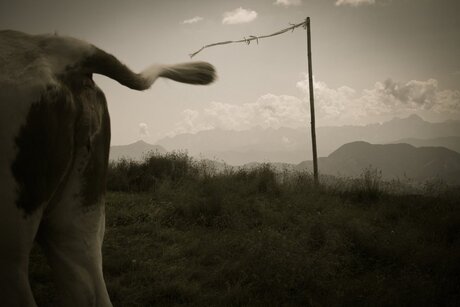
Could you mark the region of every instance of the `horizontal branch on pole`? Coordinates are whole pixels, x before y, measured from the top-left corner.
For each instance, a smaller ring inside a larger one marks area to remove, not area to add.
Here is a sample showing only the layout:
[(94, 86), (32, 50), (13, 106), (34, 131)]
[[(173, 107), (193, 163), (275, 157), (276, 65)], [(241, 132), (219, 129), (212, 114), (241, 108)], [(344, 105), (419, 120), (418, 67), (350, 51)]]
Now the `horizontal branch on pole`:
[(289, 31), (294, 31), (294, 30), (299, 27), (303, 27), (305, 30), (307, 25), (307, 20), (297, 24), (293, 24), (289, 27), (268, 35), (255, 36), (251, 35), (248, 38), (244, 37), (243, 39), (235, 41), (226, 41), (205, 45), (195, 52), (189, 54), (191, 58), (192, 58), (203, 50), (210, 47), (235, 43), (245, 43), (249, 45), (251, 41), (255, 41), (254, 40), (258, 43), (260, 39), (268, 38), (271, 37), (279, 35), (285, 33)]

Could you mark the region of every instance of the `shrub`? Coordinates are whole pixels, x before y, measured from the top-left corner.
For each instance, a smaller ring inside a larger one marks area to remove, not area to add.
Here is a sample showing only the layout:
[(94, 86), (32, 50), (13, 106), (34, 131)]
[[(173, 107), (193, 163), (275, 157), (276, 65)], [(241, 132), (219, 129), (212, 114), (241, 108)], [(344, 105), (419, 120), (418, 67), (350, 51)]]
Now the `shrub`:
[(186, 153), (180, 152), (173, 152), (164, 154), (152, 153), (146, 156), (142, 162), (137, 162), (132, 160), (122, 159), (117, 162), (113, 162), (109, 163), (108, 171), (107, 188), (113, 191), (137, 192), (156, 191), (160, 181), (169, 181), (177, 183), (186, 178), (191, 177), (197, 173), (197, 168), (193, 165), (192, 160)]
[(376, 201), (380, 199), (387, 194), (387, 190), (385, 189), (384, 184), (382, 180), (382, 173), (379, 169), (369, 166), (368, 168), (364, 169), (362, 173), (359, 178), (349, 178), (342, 180), (340, 185), (335, 184), (335, 188), (343, 197), (348, 198), (354, 201), (363, 202), (372, 202)]

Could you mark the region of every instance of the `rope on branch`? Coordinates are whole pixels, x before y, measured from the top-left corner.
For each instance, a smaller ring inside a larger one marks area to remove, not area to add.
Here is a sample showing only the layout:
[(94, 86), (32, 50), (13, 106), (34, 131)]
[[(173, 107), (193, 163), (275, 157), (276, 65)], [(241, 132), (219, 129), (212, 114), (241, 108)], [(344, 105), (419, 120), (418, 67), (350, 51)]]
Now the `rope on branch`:
[(289, 27), (268, 35), (255, 36), (251, 35), (248, 38), (244, 37), (243, 39), (234, 41), (226, 41), (209, 44), (202, 47), (198, 50), (197, 51), (190, 54), (189, 54), (191, 59), (192, 58), (203, 50), (210, 47), (235, 43), (245, 43), (248, 45), (253, 41), (255, 40), (258, 44), (260, 39), (268, 38), (271, 37), (279, 35), (285, 33), (289, 31), (294, 31), (294, 30), (299, 27), (303, 27), (305, 30), (307, 26), (307, 20), (304, 21), (300, 23), (294, 24), (293, 24)]

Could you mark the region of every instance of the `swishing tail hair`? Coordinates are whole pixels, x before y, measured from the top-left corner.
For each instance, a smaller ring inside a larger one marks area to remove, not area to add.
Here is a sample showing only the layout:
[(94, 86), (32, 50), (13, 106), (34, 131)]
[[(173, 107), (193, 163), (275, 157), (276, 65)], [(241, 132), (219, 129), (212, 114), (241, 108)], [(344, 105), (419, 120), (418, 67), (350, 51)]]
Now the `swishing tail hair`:
[(193, 84), (204, 85), (208, 84), (214, 81), (216, 77), (215, 70), (211, 64), (204, 62), (190, 62), (173, 65), (153, 65), (142, 72), (138, 74), (131, 71), (128, 67), (123, 64), (115, 57), (95, 47), (95, 52), (85, 59), (82, 64), (83, 68), (90, 73), (95, 73), (103, 75), (115, 80), (121, 84), (135, 90), (144, 90), (150, 88), (157, 78), (161, 77), (171, 79), (178, 82)]

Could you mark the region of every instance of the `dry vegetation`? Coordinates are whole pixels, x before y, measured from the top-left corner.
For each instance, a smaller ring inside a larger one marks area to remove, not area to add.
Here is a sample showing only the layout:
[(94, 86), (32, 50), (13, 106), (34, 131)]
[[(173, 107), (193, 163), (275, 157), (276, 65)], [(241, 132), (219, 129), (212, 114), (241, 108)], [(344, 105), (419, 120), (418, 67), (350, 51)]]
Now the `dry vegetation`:
[[(378, 170), (367, 169), (359, 179), (322, 179), (328, 183), (315, 188), (309, 173), (275, 173), (267, 164), (248, 170), (225, 170), (219, 173), (205, 162), (194, 162), (183, 153), (149, 157), (141, 164), (125, 161), (110, 166), (107, 201), (107, 228), (104, 246), (104, 270), (109, 292), (115, 306), (338, 306), (430, 306), (434, 305), (453, 306), (460, 304), (460, 191), (437, 182), (429, 182), (418, 194), (396, 191), (397, 184), (382, 183)], [(55, 305), (56, 297), (46, 262), (38, 246), (34, 250), (31, 262), (31, 280), (38, 304), (42, 306)]]

